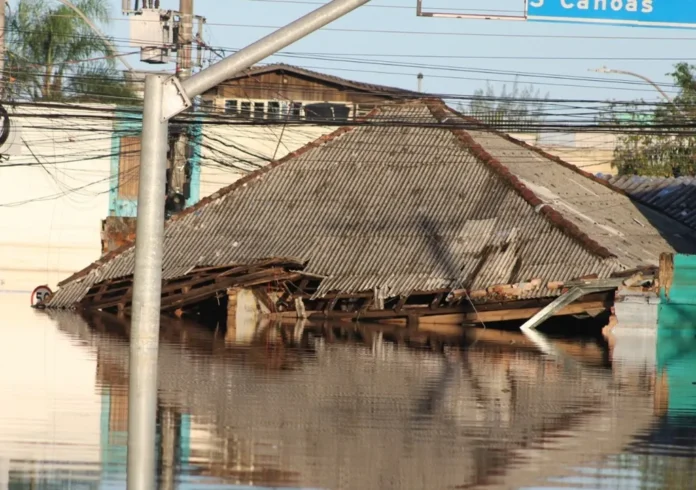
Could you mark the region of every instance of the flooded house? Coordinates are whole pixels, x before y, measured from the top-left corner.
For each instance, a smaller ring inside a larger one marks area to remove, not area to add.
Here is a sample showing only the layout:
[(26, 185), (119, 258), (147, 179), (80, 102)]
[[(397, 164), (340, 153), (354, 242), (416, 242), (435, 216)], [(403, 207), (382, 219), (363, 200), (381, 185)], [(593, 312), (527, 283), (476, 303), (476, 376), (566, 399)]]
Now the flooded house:
[[(481, 323), (527, 319), (574, 285), (630, 276), (638, 271), (648, 274), (657, 268), (661, 253), (693, 253), (696, 248), (696, 231), (653, 206), (632, 198), (611, 184), (549, 154), (458, 114), (436, 98), (380, 104), (362, 119), (355, 120), (231, 184), (166, 221), (164, 243), (162, 311), (178, 315), (228, 317), (228, 328), (244, 318), (257, 317), (389, 321), (411, 325)], [(128, 314), (131, 306), (135, 247), (128, 243), (63, 281), (45, 307), (99, 309)], [(596, 315), (612, 307), (614, 290), (608, 288), (585, 295), (555, 313), (562, 315)]]

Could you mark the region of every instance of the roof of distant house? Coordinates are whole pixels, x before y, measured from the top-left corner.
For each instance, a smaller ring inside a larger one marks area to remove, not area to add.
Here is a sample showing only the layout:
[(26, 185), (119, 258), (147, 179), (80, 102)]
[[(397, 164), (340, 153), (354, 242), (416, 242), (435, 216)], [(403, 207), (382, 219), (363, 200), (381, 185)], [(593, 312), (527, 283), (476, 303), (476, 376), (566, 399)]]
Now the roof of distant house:
[(677, 220), (691, 227), (696, 229), (696, 177), (684, 177), (674, 178), (628, 175), (626, 176), (609, 176), (605, 177), (612, 185), (623, 190), (636, 200), (643, 202), (655, 208)]
[(255, 66), (228, 80), (233, 80), (250, 77), (273, 72), (280, 72), (293, 74), (302, 77), (311, 78), (334, 85), (338, 85), (360, 91), (380, 94), (397, 98), (406, 98), (419, 97), (424, 95), (418, 92), (400, 88), (351, 80), (319, 72), (296, 66), (282, 63), (275, 63), (273, 64), (261, 65)]
[[(696, 252), (696, 232), (655, 209), (635, 201), (605, 181), (502, 133), (492, 131), (446, 107), (439, 99), (387, 104), (374, 111), (367, 120), (338, 130), (253, 173), (167, 221), (164, 243), (164, 277), (170, 280), (200, 267), (252, 264), (270, 258), (289, 258), (302, 265), (301, 272), (322, 279), (317, 294), (365, 292), (379, 288), (391, 296), (450, 288), (478, 289), (539, 279), (542, 286), (531, 297), (553, 296), (546, 286), (550, 281), (567, 281), (590, 275), (607, 277), (617, 272), (657, 265), (661, 252)], [(134, 274), (134, 246), (127, 246), (106, 256), (62, 283), (49, 306), (68, 306), (77, 301), (95, 284)]]

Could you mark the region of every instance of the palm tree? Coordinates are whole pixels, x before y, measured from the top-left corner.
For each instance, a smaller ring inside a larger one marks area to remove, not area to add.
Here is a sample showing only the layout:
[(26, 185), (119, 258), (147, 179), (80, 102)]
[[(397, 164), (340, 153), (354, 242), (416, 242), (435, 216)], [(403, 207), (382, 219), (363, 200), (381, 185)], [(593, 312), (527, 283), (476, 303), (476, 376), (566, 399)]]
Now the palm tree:
[[(9, 77), (12, 81), (12, 93), (17, 97), (35, 100), (96, 100), (114, 102), (124, 102), (124, 98), (131, 101), (136, 99), (123, 77), (115, 68), (114, 51), (109, 42), (96, 34), (74, 10), (64, 5), (55, 5), (46, 0), (20, 0), (17, 8), (8, 19), (7, 45)], [(107, 0), (75, 0), (74, 5), (92, 21), (102, 25), (108, 23), (109, 10)]]

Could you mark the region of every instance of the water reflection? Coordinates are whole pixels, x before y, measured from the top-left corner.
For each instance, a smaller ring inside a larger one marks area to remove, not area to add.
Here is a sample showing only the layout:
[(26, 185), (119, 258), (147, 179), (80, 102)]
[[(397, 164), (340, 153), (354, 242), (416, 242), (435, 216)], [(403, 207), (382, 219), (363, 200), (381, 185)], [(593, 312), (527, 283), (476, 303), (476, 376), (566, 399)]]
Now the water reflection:
[[(159, 368), (157, 449), (159, 489), (266, 487), (355, 489), (374, 488), (693, 488), (693, 454), (696, 402), (692, 378), (696, 361), (696, 334), (683, 330), (658, 340), (657, 357), (636, 358), (637, 348), (622, 349), (622, 340), (526, 338), (523, 334), (490, 330), (414, 332), (395, 327), (297, 324), (281, 326), (267, 323), (234, 332), (235, 338), (170, 319), (164, 323)], [(39, 313), (0, 297), (7, 321), (0, 329), (0, 359), (3, 374), (0, 383), (0, 488), (125, 488), (128, 399), (128, 323), (104, 313), (83, 317), (71, 312)]]
[[(672, 322), (674, 316), (669, 314), (665, 323), (660, 325), (659, 334), (644, 331), (635, 336), (625, 333), (609, 341), (614, 359), (614, 377), (620, 385), (623, 394), (638, 391), (652, 393), (652, 418), (648, 426), (636, 431), (630, 441), (620, 452), (592, 462), (587, 466), (577, 465), (569, 475), (549, 479), (549, 484), (535, 488), (572, 488), (617, 489), (651, 488), (665, 490), (676, 490), (696, 488), (696, 324)], [(688, 313), (681, 310), (678, 317), (696, 319), (696, 311)]]

